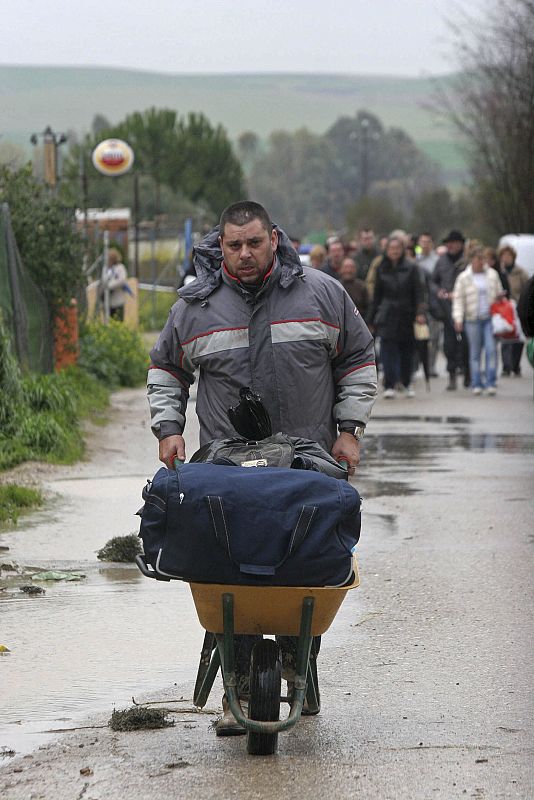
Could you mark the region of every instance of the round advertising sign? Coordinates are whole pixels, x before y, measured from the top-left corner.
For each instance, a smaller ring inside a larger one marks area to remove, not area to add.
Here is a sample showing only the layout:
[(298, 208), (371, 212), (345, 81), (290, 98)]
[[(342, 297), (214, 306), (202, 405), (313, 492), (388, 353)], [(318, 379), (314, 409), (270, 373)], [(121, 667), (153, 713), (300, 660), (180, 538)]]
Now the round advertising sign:
[(93, 151), (92, 156), (92, 161), (95, 168), (101, 173), (108, 176), (119, 176), (129, 171), (134, 162), (134, 153), (131, 147), (125, 141), (117, 139), (108, 139), (99, 143)]

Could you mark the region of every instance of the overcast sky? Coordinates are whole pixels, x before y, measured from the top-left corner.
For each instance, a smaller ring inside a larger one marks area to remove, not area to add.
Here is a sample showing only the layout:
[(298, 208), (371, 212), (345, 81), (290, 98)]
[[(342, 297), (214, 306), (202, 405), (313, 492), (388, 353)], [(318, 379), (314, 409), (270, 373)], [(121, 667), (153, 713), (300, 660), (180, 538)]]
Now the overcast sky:
[(0, 0), (0, 64), (82, 65), (115, 66), (167, 72), (303, 72), (370, 73), (414, 76), (447, 72), (456, 67), (447, 54), (450, 35), (446, 22), (454, 12), (454, 5), (471, 9), (475, 6), (488, 6), (492, 0), (305, 0), (91, 0)]

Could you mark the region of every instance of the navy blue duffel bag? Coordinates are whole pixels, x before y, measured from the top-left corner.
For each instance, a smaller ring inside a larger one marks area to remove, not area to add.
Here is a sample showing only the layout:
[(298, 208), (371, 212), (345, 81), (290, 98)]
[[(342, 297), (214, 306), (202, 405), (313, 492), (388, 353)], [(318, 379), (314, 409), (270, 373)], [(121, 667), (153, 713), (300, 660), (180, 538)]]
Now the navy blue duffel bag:
[(142, 510), (140, 531), (146, 560), (161, 578), (175, 578), (187, 581), (233, 584), (294, 586), (338, 586), (348, 582), (352, 571), (351, 551), (358, 541), (361, 523), (359, 494), (349, 483), (316, 472), (281, 468), (253, 468), (188, 462), (176, 471), (161, 468), (143, 490), (144, 506)]

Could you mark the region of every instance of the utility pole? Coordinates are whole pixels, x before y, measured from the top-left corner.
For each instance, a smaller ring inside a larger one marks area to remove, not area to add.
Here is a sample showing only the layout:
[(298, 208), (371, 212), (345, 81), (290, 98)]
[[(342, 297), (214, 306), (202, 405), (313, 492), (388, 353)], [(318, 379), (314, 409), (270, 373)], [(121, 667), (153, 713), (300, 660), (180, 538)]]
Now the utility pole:
[(362, 133), (361, 146), (361, 198), (367, 197), (369, 185), (369, 167), (368, 160), (369, 154), (368, 150), (369, 144), (369, 127), (370, 123), (367, 118), (363, 118), (360, 123)]

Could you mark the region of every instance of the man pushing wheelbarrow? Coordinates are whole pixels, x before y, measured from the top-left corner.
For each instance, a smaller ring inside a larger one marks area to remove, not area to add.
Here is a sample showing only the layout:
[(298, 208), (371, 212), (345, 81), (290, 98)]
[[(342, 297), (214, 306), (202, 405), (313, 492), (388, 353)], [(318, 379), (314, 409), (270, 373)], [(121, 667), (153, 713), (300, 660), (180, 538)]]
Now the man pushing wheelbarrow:
[[(215, 441), (234, 439), (239, 431), (239, 406), (229, 418), (228, 410), (247, 386), (262, 400), (277, 449), (277, 436), (319, 443), (334, 462), (345, 462), (351, 476), (360, 460), (359, 447), (376, 396), (377, 384), (373, 339), (359, 312), (339, 282), (319, 270), (303, 267), (285, 232), (272, 223), (266, 210), (257, 203), (245, 201), (229, 206), (222, 214), (219, 224), (193, 251), (197, 280), (179, 290), (179, 297), (152, 352), (147, 384), (153, 431), (159, 441), (159, 459), (170, 469), (186, 458), (183, 434), (190, 385), (198, 368), (199, 382), (196, 407), (200, 426), (201, 453)], [(262, 674), (250, 670), (251, 650), (258, 637), (249, 634), (245, 622), (234, 627), (248, 633), (233, 636), (234, 647), (228, 647), (228, 628), (233, 626), (233, 594), (221, 592), (226, 618), (217, 623), (225, 629), (226, 641), (219, 644), (227, 650), (225, 670), (235, 676), (235, 695), (245, 703), (250, 695), (249, 676)], [(297, 641), (294, 630), (278, 639), (282, 655), (282, 675), (288, 682), (288, 694), (299, 691), (301, 709), (304, 689), (294, 683), (303, 658), (302, 643), (313, 629), (310, 616), (308, 633)], [(222, 719), (216, 724), (217, 735), (236, 735), (247, 731), (234, 700), (224, 696)], [(259, 448), (236, 462), (220, 453), (209, 461), (246, 466), (272, 466)], [(219, 495), (208, 497), (213, 527), (224, 539), (226, 520), (216, 501)], [(298, 540), (305, 535), (304, 518), (298, 520), (292, 537)], [(208, 664), (213, 642), (206, 640), (203, 656)], [(286, 466), (280, 444), (277, 466)], [(280, 630), (262, 631), (260, 623), (253, 632), (284, 633)], [(319, 644), (315, 639), (310, 649), (316, 654)], [(260, 567), (240, 564), (254, 573)], [(307, 614), (303, 609), (301, 623), (306, 626)], [(238, 583), (229, 578), (220, 584)], [(244, 431), (245, 440), (254, 438)], [(209, 465), (198, 464), (199, 471)]]

